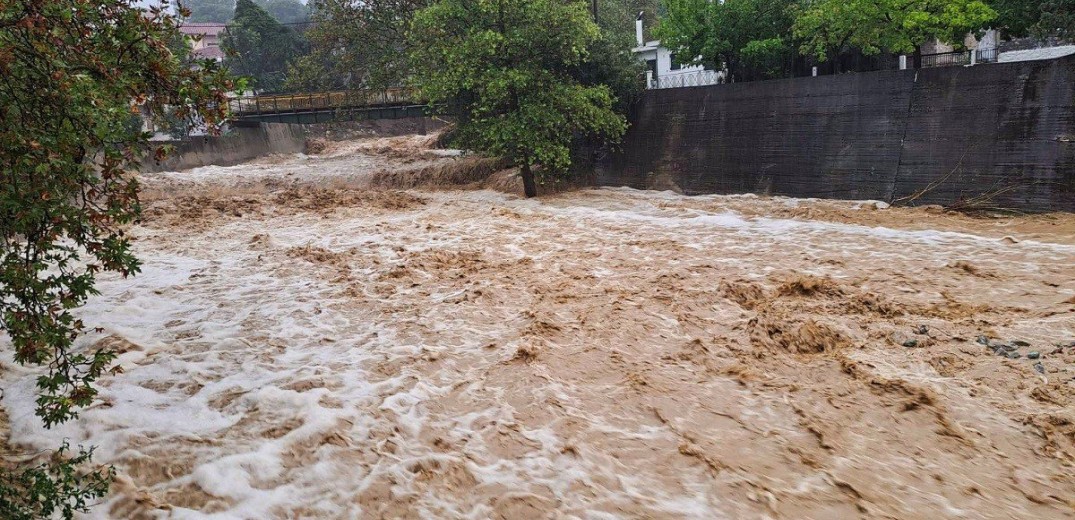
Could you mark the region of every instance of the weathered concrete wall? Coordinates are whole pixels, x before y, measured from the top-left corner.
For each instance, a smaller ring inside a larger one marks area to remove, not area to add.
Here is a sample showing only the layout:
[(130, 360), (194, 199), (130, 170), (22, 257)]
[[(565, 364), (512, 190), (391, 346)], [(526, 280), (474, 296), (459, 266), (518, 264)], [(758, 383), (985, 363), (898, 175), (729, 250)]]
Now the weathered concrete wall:
[(992, 193), (990, 205), (1039, 211), (1075, 209), (1075, 76), (1075, 57), (1062, 60), (869, 73), (650, 91), (636, 108), (622, 150), (598, 169), (598, 184), (679, 190), (687, 194), (748, 192), (806, 197), (899, 200), (925, 190), (914, 202), (947, 204)]
[(425, 117), (302, 125), (278, 123), (249, 123), (233, 126), (226, 135), (218, 136), (197, 137), (173, 143), (176, 149), (167, 160), (157, 163), (150, 158), (143, 161), (142, 171), (178, 171), (203, 166), (213, 165), (224, 166), (238, 164), (269, 154), (302, 152), (307, 138), (346, 139), (367, 136), (387, 136), (409, 134), (423, 134), (444, 127), (444, 122)]
[(1075, 107), (1075, 58), (1056, 60), (922, 70), (915, 86), (907, 119), (908, 132), (904, 141), (897, 183), (888, 198), (906, 197), (940, 182), (926, 200), (940, 203), (977, 197), (985, 193), (1004, 191), (993, 198), (995, 205), (1035, 211), (1056, 210), (1075, 211)]
[(141, 171), (175, 171), (210, 165), (228, 166), (241, 163), (262, 156), (274, 153), (295, 153), (303, 150), (306, 137), (306, 130), (300, 126), (275, 123), (257, 123), (257, 124), (232, 127), (226, 135), (216, 136), (194, 137), (188, 140), (173, 143), (176, 149), (165, 161), (155, 162), (150, 158), (143, 161)]

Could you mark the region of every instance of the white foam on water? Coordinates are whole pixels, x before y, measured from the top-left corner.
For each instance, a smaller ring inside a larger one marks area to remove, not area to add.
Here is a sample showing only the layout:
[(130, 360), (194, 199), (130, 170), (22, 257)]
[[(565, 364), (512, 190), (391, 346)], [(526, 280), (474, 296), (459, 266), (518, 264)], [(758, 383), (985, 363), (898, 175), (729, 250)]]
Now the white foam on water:
[[(440, 252), (472, 251), (484, 258), (474, 271), (482, 274), (494, 262), (532, 261), (531, 269), (591, 272), (595, 280), (579, 282), (576, 291), (595, 291), (626, 277), (618, 261), (654, 254), (626, 243), (635, 238), (672, 241), (697, 252), (711, 251), (710, 263), (759, 278), (786, 267), (778, 262), (746, 265), (752, 255), (774, 258), (853, 255), (878, 263), (913, 258), (920, 264), (941, 267), (952, 258), (973, 258), (978, 265), (1009, 268), (1022, 262), (1028, 268), (1072, 260), (1075, 247), (1025, 240), (1013, 245), (967, 233), (904, 230), (782, 218), (749, 218), (735, 212), (660, 207), (659, 202), (720, 201), (715, 195), (690, 199), (673, 193), (601, 188), (544, 200), (526, 200), (487, 190), (419, 193), (429, 203), (414, 211), (384, 212), (349, 207), (327, 216), (301, 213), (223, 220), (207, 230), (136, 230), (143, 272), (132, 279), (102, 276), (98, 295), (78, 312), (86, 323), (106, 330), (78, 340), (81, 349), (110, 334), (136, 345), (117, 360), (124, 372), (102, 379), (99, 400), (76, 420), (46, 431), (33, 415), (34, 370), (14, 366), (4, 342), (2, 379), (13, 445), (31, 450), (52, 449), (63, 439), (98, 446), (98, 462), (115, 463), (136, 488), (156, 497), (203, 493), (220, 509), (175, 505), (170, 512), (176, 518), (362, 517), (372, 514), (362, 497), (376, 485), (391, 482), (384, 499), (404, 503), (427, 518), (489, 518), (496, 505), (473, 499), (471, 492), (553, 496), (568, 518), (621, 518), (615, 511), (634, 508), (678, 518), (731, 517), (729, 502), (742, 498), (713, 495), (712, 484), (735, 476), (714, 476), (702, 465), (684, 466), (675, 477), (621, 460), (615, 449), (587, 439), (613, 439), (626, 445), (679, 444), (670, 428), (618, 413), (592, 414), (578, 384), (556, 380), (544, 367), (513, 361), (531, 318), (519, 317), (531, 302), (493, 282), (512, 275), (514, 267), (461, 284), (446, 283), (454, 271), (417, 261)], [(153, 174), (177, 182), (210, 185), (295, 177), (330, 178), (367, 175), (377, 158), (294, 159), (275, 163)], [(582, 424), (571, 436), (550, 424), (526, 426), (529, 405), (553, 403), (563, 419)], [(741, 415), (776, 432), (793, 428), (772, 403), (750, 402)], [(678, 316), (655, 313), (647, 316), (671, 346), (690, 340)], [(347, 255), (344, 268), (284, 254), (305, 245)], [(88, 517), (106, 518), (134, 493), (114, 495)], [(478, 289), (504, 301), (484, 307), (464, 303)], [(602, 399), (624, 389), (601, 379), (589, 391)], [(249, 244), (253, 234), (268, 234), (272, 247), (258, 251)], [(685, 260), (655, 256), (647, 261), (662, 268)], [(800, 493), (816, 489), (820, 481), (796, 482)], [(506, 208), (520, 216), (518, 222), (491, 211)], [(348, 283), (358, 288), (359, 298), (342, 294)], [(149, 458), (160, 468), (140, 468), (135, 462)], [(809, 203), (788, 198), (779, 202), (791, 208)], [(400, 280), (388, 276), (395, 267), (409, 272)], [(439, 488), (426, 482), (430, 477), (448, 479)], [(432, 449), (434, 435), (451, 448)], [(511, 377), (500, 374), (505, 366), (518, 367)], [(578, 348), (549, 341), (544, 348)], [(632, 306), (627, 290), (617, 304)], [(727, 384), (718, 378), (696, 386)], [(564, 452), (572, 444), (580, 455)]]

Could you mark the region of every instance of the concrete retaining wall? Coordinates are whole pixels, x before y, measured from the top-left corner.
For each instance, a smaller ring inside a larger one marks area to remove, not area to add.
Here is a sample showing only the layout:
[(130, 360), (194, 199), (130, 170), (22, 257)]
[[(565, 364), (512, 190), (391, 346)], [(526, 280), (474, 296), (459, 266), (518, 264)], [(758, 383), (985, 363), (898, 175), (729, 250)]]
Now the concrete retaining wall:
[(166, 160), (158, 163), (148, 159), (143, 161), (142, 172), (177, 171), (209, 165), (227, 166), (242, 163), (265, 155), (303, 152), (307, 138), (345, 139), (363, 136), (378, 136), (426, 133), (441, 127), (444, 123), (427, 117), (304, 125), (277, 123), (237, 123), (225, 135), (198, 137), (172, 143), (177, 150)]
[(1058, 60), (857, 74), (649, 91), (635, 109), (622, 150), (598, 169), (598, 184), (678, 190), (688, 194), (749, 192), (795, 196), (899, 201), (920, 194), (913, 202), (949, 204), (991, 195), (985, 205), (1036, 211), (1075, 209), (1075, 57)]
[(303, 150), (306, 138), (306, 130), (300, 126), (275, 123), (258, 123), (254, 124), (232, 127), (225, 135), (196, 137), (183, 141), (174, 142), (175, 150), (165, 161), (155, 162), (150, 159), (143, 161), (142, 171), (175, 171), (210, 165), (228, 166), (241, 163), (258, 157), (275, 153), (295, 153)]

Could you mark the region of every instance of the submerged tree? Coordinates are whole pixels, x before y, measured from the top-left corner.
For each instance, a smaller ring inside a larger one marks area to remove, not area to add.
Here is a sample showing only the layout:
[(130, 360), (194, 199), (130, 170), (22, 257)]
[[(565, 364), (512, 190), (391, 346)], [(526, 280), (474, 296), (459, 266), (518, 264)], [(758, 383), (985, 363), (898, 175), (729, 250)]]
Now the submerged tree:
[[(224, 117), (228, 79), (211, 61), (191, 69), (168, 48), (180, 38), (176, 18), (166, 8), (135, 8), (133, 0), (11, 0), (0, 3), (0, 173), (0, 329), (8, 335), (16, 363), (45, 366), (46, 370), (38, 379), (37, 413), (47, 428), (72, 418), (97, 395), (93, 382), (105, 373), (114, 357), (112, 352), (75, 343), (85, 326), (72, 312), (94, 293), (95, 276), (106, 270), (132, 276), (140, 269), (123, 228), (139, 215), (138, 184), (132, 172), (149, 145), (135, 114), (163, 114), (167, 111), (212, 125)], [(37, 518), (57, 512), (66, 516), (85, 507), (88, 499), (105, 493), (108, 472), (71, 472), (71, 464), (85, 461), (84, 452), (71, 461), (58, 460), (41, 467), (0, 475), (0, 510), (6, 518)]]
[(446, 107), (457, 119), (456, 141), (465, 148), (507, 158), (520, 167), (526, 197), (536, 196), (535, 166), (541, 166), (537, 173), (544, 178), (564, 173), (571, 164), (571, 141), (579, 135), (590, 135), (617, 142), (627, 127), (624, 119), (612, 109), (614, 99), (607, 85), (581, 85), (570, 73), (586, 59), (588, 46), (600, 37), (598, 27), (592, 22), (588, 3), (558, 0), (442, 0), (416, 14), (410, 34), (413, 81), (432, 105)]

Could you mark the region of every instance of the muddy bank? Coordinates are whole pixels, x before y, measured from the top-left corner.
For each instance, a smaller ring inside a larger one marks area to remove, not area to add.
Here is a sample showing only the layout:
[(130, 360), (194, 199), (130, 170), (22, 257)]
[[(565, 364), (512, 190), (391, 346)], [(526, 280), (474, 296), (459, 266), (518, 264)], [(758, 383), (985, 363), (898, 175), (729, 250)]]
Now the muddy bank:
[(85, 341), (118, 347), (123, 373), (102, 380), (102, 399), (73, 424), (44, 432), (31, 420), (33, 372), (5, 366), (2, 378), (15, 444), (22, 448), (52, 447), (61, 436), (99, 445), (101, 460), (116, 463), (121, 479), (98, 517), (200, 516), (216, 513), (231, 517), (500, 518), (592, 517), (613, 518), (1068, 518), (1075, 513), (1075, 415), (1075, 218), (1063, 215), (980, 219), (922, 209), (878, 209), (876, 204), (594, 189), (529, 200), (494, 190), (480, 159), (426, 149), (420, 138), (335, 144), (318, 155), (277, 157), (246, 165), (147, 175), (147, 214), (133, 232), (146, 267), (133, 280), (108, 279), (82, 315), (106, 331)]

